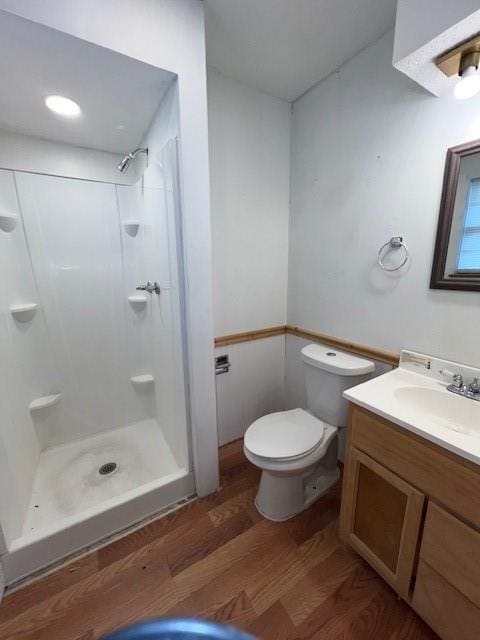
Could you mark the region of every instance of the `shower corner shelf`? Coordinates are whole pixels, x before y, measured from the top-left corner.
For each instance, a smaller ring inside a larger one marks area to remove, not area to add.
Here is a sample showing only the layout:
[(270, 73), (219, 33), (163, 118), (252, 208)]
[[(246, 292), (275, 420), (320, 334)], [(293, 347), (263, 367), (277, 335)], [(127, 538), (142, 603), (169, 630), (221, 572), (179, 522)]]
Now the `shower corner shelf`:
[(138, 386), (142, 386), (149, 385), (154, 383), (154, 377), (150, 374), (143, 374), (145, 375), (140, 375), (131, 377), (130, 379), (133, 385)]
[(30, 411), (34, 411), (42, 409), (56, 405), (60, 401), (61, 395), (59, 392), (58, 394), (54, 394), (37, 398), (30, 403), (29, 408)]
[(14, 230), (16, 226), (17, 222), (17, 216), (13, 214), (5, 213), (0, 213), (0, 229), (5, 232), (10, 232)]
[(140, 295), (131, 295), (133, 296), (128, 296), (128, 300), (129, 302), (134, 308), (139, 309), (143, 308), (146, 304), (147, 300), (146, 296)]
[(14, 305), (9, 307), (10, 312), (15, 319), (20, 322), (27, 322), (33, 319), (35, 315), (38, 308), (38, 304), (34, 303), (29, 303), (25, 304)]
[(137, 234), (139, 229), (140, 223), (140, 221), (135, 219), (127, 219), (122, 222), (124, 228), (127, 234), (131, 236), (131, 237), (135, 237)]

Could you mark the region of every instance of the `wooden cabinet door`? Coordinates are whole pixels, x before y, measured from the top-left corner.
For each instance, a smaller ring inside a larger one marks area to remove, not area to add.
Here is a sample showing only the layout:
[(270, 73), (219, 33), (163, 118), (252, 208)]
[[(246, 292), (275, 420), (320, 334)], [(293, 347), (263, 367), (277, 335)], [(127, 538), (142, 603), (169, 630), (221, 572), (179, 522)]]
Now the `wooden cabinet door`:
[(408, 598), (418, 540), (424, 502), (424, 495), (407, 483), (362, 452), (352, 447), (349, 453), (345, 474), (342, 501), (341, 526), (341, 535), (344, 541), (350, 545), (371, 564), (402, 597)]
[(480, 627), (480, 532), (461, 521), (434, 503), (429, 501), (423, 534), (416, 580), (411, 604), (426, 622), (445, 640), (478, 640)]

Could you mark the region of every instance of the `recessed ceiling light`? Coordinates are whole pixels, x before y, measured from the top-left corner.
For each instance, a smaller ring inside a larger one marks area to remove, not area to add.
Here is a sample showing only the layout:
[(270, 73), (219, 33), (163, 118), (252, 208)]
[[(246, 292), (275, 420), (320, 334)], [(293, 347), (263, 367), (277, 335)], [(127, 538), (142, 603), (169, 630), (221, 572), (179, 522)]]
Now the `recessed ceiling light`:
[(45, 103), (47, 107), (52, 111), (60, 115), (68, 117), (75, 117), (80, 115), (81, 111), (80, 107), (77, 103), (70, 99), (63, 96), (57, 95), (50, 95), (45, 98)]

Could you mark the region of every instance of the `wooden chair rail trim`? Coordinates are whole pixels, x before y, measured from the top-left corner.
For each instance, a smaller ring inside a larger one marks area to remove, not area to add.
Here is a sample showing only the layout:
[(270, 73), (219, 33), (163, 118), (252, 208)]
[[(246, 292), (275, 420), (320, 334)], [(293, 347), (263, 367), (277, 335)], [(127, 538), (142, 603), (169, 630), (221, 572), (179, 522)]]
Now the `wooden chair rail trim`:
[(345, 339), (336, 337), (321, 333), (303, 329), (298, 327), (286, 326), (286, 333), (314, 341), (321, 342), (330, 346), (345, 350), (358, 355), (374, 359), (394, 366), (398, 366), (400, 356), (398, 353), (388, 351), (374, 347), (353, 342)]
[(281, 326), (271, 327), (263, 329), (228, 335), (215, 338), (215, 347), (217, 347), (263, 339), (286, 334), (286, 329), (285, 324)]
[(337, 348), (365, 357), (389, 364), (393, 366), (398, 366), (399, 360), (399, 354), (374, 347), (353, 342), (345, 339), (332, 336), (325, 334), (287, 325), (273, 327), (228, 335), (215, 338), (215, 347), (219, 347), (267, 338), (285, 334), (295, 335), (315, 342), (319, 342)]

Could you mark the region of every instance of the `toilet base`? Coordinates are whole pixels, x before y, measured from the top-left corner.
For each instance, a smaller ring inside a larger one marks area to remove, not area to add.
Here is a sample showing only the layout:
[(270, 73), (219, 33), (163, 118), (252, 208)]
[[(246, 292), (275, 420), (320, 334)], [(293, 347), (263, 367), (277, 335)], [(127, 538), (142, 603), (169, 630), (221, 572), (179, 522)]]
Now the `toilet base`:
[(281, 522), (289, 519), (305, 510), (326, 493), (340, 478), (340, 472), (337, 465), (337, 438), (335, 437), (322, 460), (312, 469), (298, 475), (283, 475), (265, 470), (263, 470), (255, 502), (256, 509), (262, 516), (272, 521)]
[[(258, 512), (265, 518), (275, 522), (283, 522), (297, 515), (311, 506), (314, 502), (320, 498), (337, 482), (340, 477), (339, 468), (322, 477), (321, 482), (317, 482), (316, 487), (311, 490), (305, 500), (303, 497), (303, 485), (302, 488), (302, 497), (299, 501), (297, 495), (289, 490), (278, 497), (278, 505), (273, 505), (270, 499), (268, 503), (268, 511), (264, 510), (264, 506), (260, 492), (260, 488), (255, 501), (255, 505)], [(293, 478), (287, 478), (291, 482)], [(275, 480), (279, 480), (278, 475)], [(274, 486), (278, 489), (278, 484)]]

